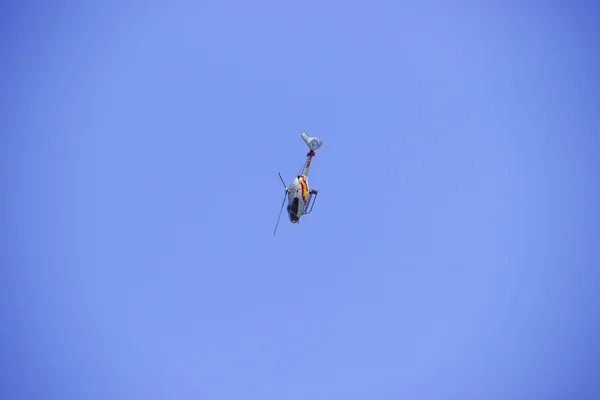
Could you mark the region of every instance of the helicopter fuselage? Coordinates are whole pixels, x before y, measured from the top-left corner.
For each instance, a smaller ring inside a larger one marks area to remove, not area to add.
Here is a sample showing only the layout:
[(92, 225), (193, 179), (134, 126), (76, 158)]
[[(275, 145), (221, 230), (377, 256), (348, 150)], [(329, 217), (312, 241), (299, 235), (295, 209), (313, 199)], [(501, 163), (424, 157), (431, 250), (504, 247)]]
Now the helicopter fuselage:
[(292, 223), (297, 223), (299, 219), (304, 213), (307, 204), (309, 200), (309, 189), (307, 177), (303, 175), (298, 175), (293, 181), (289, 188), (288, 197), (288, 207), (287, 209), (289, 218)]

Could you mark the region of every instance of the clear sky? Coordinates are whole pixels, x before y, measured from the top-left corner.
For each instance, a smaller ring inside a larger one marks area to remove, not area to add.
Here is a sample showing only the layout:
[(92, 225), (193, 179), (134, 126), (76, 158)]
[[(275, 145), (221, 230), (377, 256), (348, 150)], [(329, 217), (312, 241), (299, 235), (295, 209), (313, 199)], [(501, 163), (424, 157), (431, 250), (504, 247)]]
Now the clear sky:
[[(355, 1), (101, 2), (7, 2), (0, 7), (0, 176), (2, 180), (0, 314), (0, 399), (258, 399), (262, 400), (375, 399), (598, 399), (600, 395), (599, 203), (600, 55), (600, 9), (591, 2), (455, 1)], [(313, 213), (294, 226), (283, 216), (276, 237), (272, 234), (283, 195), (278, 171), (289, 181), (304, 162), (307, 149), (300, 136), (303, 131), (324, 140), (311, 166), (309, 184), (320, 191)]]

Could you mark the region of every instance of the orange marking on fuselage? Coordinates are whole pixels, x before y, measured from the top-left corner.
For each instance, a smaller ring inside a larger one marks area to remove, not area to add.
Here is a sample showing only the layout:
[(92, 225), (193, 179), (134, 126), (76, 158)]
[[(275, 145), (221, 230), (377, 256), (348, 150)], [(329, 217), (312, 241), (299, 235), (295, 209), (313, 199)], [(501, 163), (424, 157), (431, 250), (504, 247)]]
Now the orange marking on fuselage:
[(306, 181), (304, 176), (299, 176), (298, 180), (299, 180), (301, 187), (302, 193), (302, 197), (305, 203), (309, 202), (308, 201), (308, 197), (309, 193), (308, 185)]

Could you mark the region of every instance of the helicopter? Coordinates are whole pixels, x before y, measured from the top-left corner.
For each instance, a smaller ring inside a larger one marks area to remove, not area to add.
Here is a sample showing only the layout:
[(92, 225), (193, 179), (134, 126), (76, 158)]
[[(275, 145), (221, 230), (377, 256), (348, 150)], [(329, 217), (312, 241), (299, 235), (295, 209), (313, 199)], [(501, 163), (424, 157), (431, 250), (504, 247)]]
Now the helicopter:
[(302, 172), (297, 175), (288, 186), (279, 172), (279, 177), (284, 187), (285, 191), (284, 197), (273, 235), (275, 235), (287, 197), (288, 202), (287, 209), (289, 219), (294, 224), (299, 222), (301, 217), (311, 213), (319, 191), (313, 189), (309, 189), (308, 182), (308, 174), (312, 159), (316, 155), (315, 151), (321, 147), (324, 143), (317, 137), (310, 137), (304, 131), (301, 135), (304, 141), (310, 149), (306, 156), (307, 158), (301, 169)]

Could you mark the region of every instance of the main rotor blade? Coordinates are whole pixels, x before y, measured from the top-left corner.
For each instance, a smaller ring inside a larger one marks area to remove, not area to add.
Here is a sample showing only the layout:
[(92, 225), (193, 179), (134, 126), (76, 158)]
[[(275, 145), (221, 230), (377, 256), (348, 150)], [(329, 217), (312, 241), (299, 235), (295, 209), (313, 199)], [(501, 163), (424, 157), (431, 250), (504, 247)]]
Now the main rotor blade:
[(285, 184), (284, 180), (281, 175), (282, 174), (278, 173), (283, 185), (285, 189), (287, 189), (287, 185)]
[(280, 211), (275, 228), (274, 233), (275, 236), (276, 232), (280, 219), (286, 199), (287, 193), (288, 192), (284, 193), (284, 196), (282, 204)]

